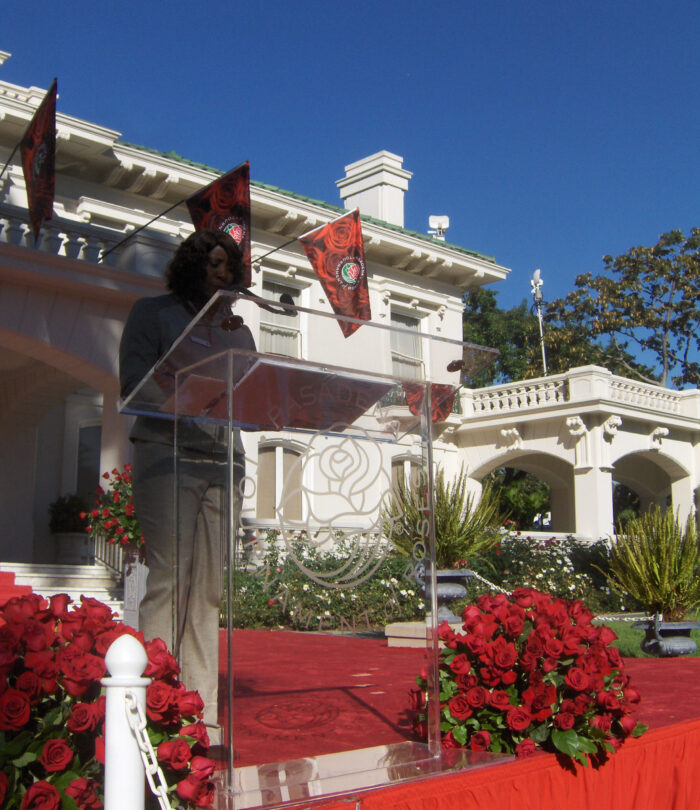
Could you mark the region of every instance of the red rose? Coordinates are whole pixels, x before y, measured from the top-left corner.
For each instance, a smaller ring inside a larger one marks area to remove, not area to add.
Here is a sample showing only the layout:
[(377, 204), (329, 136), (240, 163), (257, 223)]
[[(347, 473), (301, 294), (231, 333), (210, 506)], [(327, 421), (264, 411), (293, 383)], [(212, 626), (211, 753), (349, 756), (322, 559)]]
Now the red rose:
[(498, 637), (490, 647), (488, 653), (491, 662), (497, 667), (504, 670), (509, 669), (514, 665), (517, 660), (517, 652), (514, 645), (506, 640), (502, 637)]
[(469, 705), (474, 708), (480, 708), (484, 706), (489, 699), (490, 694), (484, 687), (478, 686), (467, 691), (465, 697)]
[(529, 711), (523, 707), (514, 707), (509, 709), (506, 715), (506, 722), (509, 728), (515, 731), (523, 731), (531, 725), (533, 718)]
[(617, 711), (620, 707), (620, 702), (617, 695), (613, 692), (605, 691), (599, 691), (596, 697), (597, 704), (604, 709), (612, 712)]
[(203, 723), (200, 722), (185, 726), (180, 730), (179, 734), (183, 736), (188, 736), (194, 738), (198, 744), (205, 749), (209, 748), (210, 742), (206, 728), (206, 727)]
[(505, 711), (510, 708), (510, 699), (508, 694), (503, 690), (495, 690), (489, 695), (488, 704), (492, 707), (502, 711)]
[(168, 650), (167, 646), (162, 639), (157, 638), (145, 644), (148, 657), (148, 663), (143, 676), (158, 679), (176, 677), (181, 672), (177, 661)]
[(487, 751), (491, 743), (490, 735), (488, 731), (480, 731), (471, 736), (469, 744), (470, 749), (474, 751)]
[(102, 807), (102, 803), (99, 798), (96, 791), (98, 786), (95, 780), (80, 777), (75, 779), (66, 787), (65, 791), (66, 795), (71, 796), (81, 810), (98, 810)]
[(604, 732), (610, 731), (612, 724), (612, 720), (611, 716), (606, 714), (596, 715), (590, 719), (590, 725), (595, 728), (597, 728)]
[(104, 736), (95, 738), (95, 751), (94, 753), (95, 759), (103, 765), (105, 764), (105, 740)]
[(441, 745), (443, 749), (450, 749), (463, 748), (464, 746), (457, 742), (453, 735), (452, 731), (450, 729), (442, 738)]
[(38, 702), (42, 689), (41, 682), (38, 676), (30, 670), (26, 670), (19, 675), (16, 681), (16, 688), (25, 693), (33, 704)]
[(183, 716), (190, 717), (201, 716), (204, 709), (204, 704), (198, 692), (193, 690), (180, 693), (177, 696), (177, 706), (179, 711)]
[(17, 731), (27, 724), (31, 715), (31, 708), (28, 696), (23, 692), (9, 687), (0, 697), (0, 730), (11, 731)]
[(516, 757), (521, 758), (527, 757), (533, 755), (536, 751), (536, 744), (531, 738), (525, 738), (516, 746), (515, 751)]
[(512, 596), (516, 604), (523, 608), (527, 608), (533, 605), (535, 600), (534, 597), (535, 592), (534, 589), (524, 587), (515, 589), (512, 593)]
[(197, 807), (207, 807), (213, 803), (214, 799), (214, 787), (213, 783), (199, 778), (196, 774), (191, 774), (178, 783), (176, 790), (177, 794), (183, 801), (192, 803)]
[(623, 690), (623, 694), (626, 701), (631, 704), (635, 705), (639, 704), (641, 700), (641, 696), (638, 690), (632, 687), (628, 687)]
[(76, 703), (72, 708), (70, 717), (67, 723), (67, 729), (73, 733), (82, 733), (92, 731), (95, 729), (98, 719), (93, 709), (93, 705), (85, 703)]
[(55, 594), (49, 598), (50, 605), (49, 609), (51, 613), (55, 618), (59, 618), (66, 612), (68, 604), (73, 601), (69, 595), (65, 593)]
[(630, 714), (626, 714), (620, 717), (618, 721), (622, 730), (622, 732), (626, 737), (633, 732), (636, 725), (636, 721)]
[(471, 654), (479, 656), (485, 652), (487, 644), (483, 636), (471, 633), (466, 638), (465, 643)]
[(462, 721), (470, 717), (472, 713), (472, 709), (466, 696), (462, 694), (459, 694), (451, 699), (448, 704), (450, 713), (455, 720)]
[(565, 680), (566, 684), (576, 691), (582, 692), (587, 690), (589, 688), (590, 680), (589, 676), (581, 669), (577, 667), (572, 667), (565, 676)]
[(501, 674), (501, 680), (502, 684), (507, 686), (515, 683), (518, 677), (516, 672), (512, 670), (508, 670)]
[(522, 617), (515, 615), (509, 615), (504, 619), (503, 626), (504, 631), (510, 638), (518, 638), (523, 631), (524, 621)]
[(163, 742), (157, 747), (157, 754), (158, 760), (162, 762), (172, 769), (177, 771), (184, 769), (191, 758), (191, 750), (185, 739), (181, 737), (175, 740)]
[(200, 756), (194, 756), (190, 763), (191, 772), (198, 775), (202, 779), (207, 779), (212, 775), (216, 768), (216, 762), (206, 757)]
[(47, 740), (43, 748), (39, 760), (44, 767), (46, 771), (51, 773), (65, 770), (71, 762), (74, 756), (74, 752), (63, 738)]
[(146, 687), (146, 707), (148, 717), (155, 722), (168, 721), (172, 718), (174, 712), (172, 704), (176, 699), (176, 694), (174, 688), (161, 681), (155, 681)]
[(451, 670), (456, 674), (468, 674), (471, 669), (471, 664), (466, 654), (460, 653), (453, 658), (449, 665)]
[(7, 791), (9, 784), (9, 780), (7, 776), (4, 771), (0, 771), (0, 805), (2, 805), (4, 801)]
[(575, 722), (575, 718), (574, 714), (567, 712), (561, 712), (554, 717), (554, 725), (560, 730), (564, 731), (573, 728)]
[[(64, 675), (63, 686), (71, 697), (79, 697), (86, 693), (94, 683), (98, 682), (106, 673), (106, 668), (103, 659), (95, 655), (84, 653), (76, 655), (72, 650), (70, 655), (61, 656), (60, 668)], [(65, 648), (67, 652), (71, 648)]]
[(45, 781), (39, 781), (31, 784), (24, 796), (21, 806), (21, 810), (58, 810), (61, 804), (61, 798), (57, 789), (51, 784)]
[(564, 650), (564, 645), (561, 640), (554, 638), (548, 638), (544, 643), (544, 652), (547, 657), (555, 659), (560, 658)]

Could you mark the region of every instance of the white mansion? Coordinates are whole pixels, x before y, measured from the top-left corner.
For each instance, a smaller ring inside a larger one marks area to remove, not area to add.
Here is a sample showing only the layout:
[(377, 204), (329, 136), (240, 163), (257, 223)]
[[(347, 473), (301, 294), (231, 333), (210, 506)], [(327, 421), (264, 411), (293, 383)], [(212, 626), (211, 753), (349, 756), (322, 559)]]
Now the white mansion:
[[(0, 488), (0, 562), (53, 562), (55, 552), (48, 530), (47, 506), (60, 494), (92, 492), (101, 473), (129, 461), (128, 418), (118, 414), (118, 346), (124, 321), (135, 299), (162, 293), (164, 268), (177, 243), (194, 230), (184, 205), (177, 206), (100, 262), (101, 253), (175, 203), (212, 181), (218, 173), (188, 160), (123, 143), (118, 132), (58, 112), (55, 217), (44, 225), (37, 247), (29, 233), (25, 185), (18, 157), (0, 179)], [(442, 425), (435, 440), (436, 458), (451, 472), (466, 464), (473, 488), (495, 467), (510, 466), (533, 472), (552, 487), (552, 530), (599, 538), (612, 532), (612, 480), (627, 484), (645, 502), (671, 503), (685, 515), (692, 507), (700, 476), (700, 397), (697, 391), (676, 392), (615, 377), (602, 368), (588, 367), (537, 380), (462, 392), (461, 404)], [(509, 271), (488, 257), (403, 228), (403, 200), (411, 176), (399, 156), (383, 151), (344, 167), (347, 174), (337, 182), (345, 208), (361, 207), (373, 319), (459, 340), (462, 332), (462, 297), (466, 290), (505, 279)], [(344, 209), (253, 181), (251, 186), (253, 259), (335, 217)], [(277, 298), (287, 292), (299, 306), (330, 311), (324, 292), (296, 241), (254, 265), (253, 291)], [(0, 82), (0, 166), (6, 162), (46, 91)], [(299, 322), (262, 316), (256, 338), (261, 349), (292, 347), (304, 338)], [(410, 340), (392, 347), (398, 363), (416, 361)], [(269, 463), (283, 469), (285, 447), (281, 444), (271, 452)]]

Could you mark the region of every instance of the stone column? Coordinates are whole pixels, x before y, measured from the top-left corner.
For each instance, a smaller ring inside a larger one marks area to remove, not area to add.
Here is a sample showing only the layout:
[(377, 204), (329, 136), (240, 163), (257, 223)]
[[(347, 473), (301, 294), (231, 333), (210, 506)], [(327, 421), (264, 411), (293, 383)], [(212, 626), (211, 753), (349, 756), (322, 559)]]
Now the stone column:
[(117, 405), (118, 397), (116, 393), (104, 392), (103, 397), (102, 422), (102, 433), (100, 459), (100, 474), (110, 471), (116, 467), (121, 469), (126, 462), (130, 460), (131, 454), (128, 438), (130, 419), (122, 416), (118, 412)]
[(613, 520), (613, 491), (612, 470), (598, 467), (588, 469), (574, 470), (575, 512), (575, 531), (577, 536), (595, 539), (612, 535), (614, 531)]

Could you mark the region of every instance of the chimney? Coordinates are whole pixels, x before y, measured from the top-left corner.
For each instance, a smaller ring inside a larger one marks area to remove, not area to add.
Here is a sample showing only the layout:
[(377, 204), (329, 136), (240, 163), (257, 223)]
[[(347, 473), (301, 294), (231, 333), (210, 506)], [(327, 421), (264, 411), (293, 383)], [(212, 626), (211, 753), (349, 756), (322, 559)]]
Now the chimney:
[(403, 198), (412, 174), (402, 168), (404, 158), (384, 150), (345, 166), (345, 177), (336, 182), (346, 209), (358, 207), (362, 213), (401, 227), (404, 227), (404, 209)]

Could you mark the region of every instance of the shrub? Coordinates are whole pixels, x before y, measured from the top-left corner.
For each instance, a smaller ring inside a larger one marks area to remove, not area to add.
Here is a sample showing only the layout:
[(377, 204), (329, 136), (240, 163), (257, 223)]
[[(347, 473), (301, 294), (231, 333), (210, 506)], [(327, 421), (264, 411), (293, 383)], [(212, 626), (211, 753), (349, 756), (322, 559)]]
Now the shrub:
[(629, 520), (613, 545), (611, 550), (610, 571), (606, 576), (614, 590), (621, 594), (628, 594), (650, 612), (662, 614), (664, 619), (669, 621), (682, 618), (687, 611), (700, 604), (700, 579), (698, 575), (699, 553), (694, 518), (689, 518), (683, 526), (670, 510), (664, 511), (657, 507), (637, 518)]
[[(479, 499), (472, 493), (467, 493), (467, 482), (466, 471), (462, 469), (456, 479), (447, 484), (443, 469), (437, 469), (434, 485), (434, 500), (436, 563), (439, 568), (451, 568), (459, 561), (495, 544), (499, 538), (498, 529), (503, 523), (497, 497), (489, 485), (484, 486)], [(422, 482), (406, 483), (399, 479), (397, 490), (384, 516), (385, 532), (398, 552), (411, 557), (416, 543), (424, 543), (428, 533), (425, 526), (426, 508), (425, 502), (426, 488)]]
[(350, 541), (340, 539), (330, 550), (318, 549), (301, 538), (294, 541), (291, 554), (284, 553), (277, 543), (278, 532), (272, 531), (254, 541), (259, 550), (257, 564), (234, 569), (231, 580), (232, 590), (233, 623), (235, 627), (288, 626), (303, 630), (322, 630), (365, 631), (383, 626), (388, 622), (409, 620), (421, 617), (424, 606), (422, 592), (406, 559), (385, 546), (380, 551), (372, 574), (351, 587), (325, 587), (309, 577), (299, 564), (319, 575), (350, 570), (358, 562)]
[[(532, 587), (562, 598), (582, 600), (595, 611), (618, 611), (638, 607), (633, 604), (628, 604), (610, 587), (605, 574), (610, 564), (610, 550), (607, 541), (601, 540), (591, 544), (584, 544), (569, 536), (565, 538), (552, 537), (544, 540), (517, 533), (512, 533), (504, 536), (496, 546), (469, 559), (469, 567), (508, 592), (519, 587)], [(486, 586), (477, 584), (478, 592), (482, 592)]]

